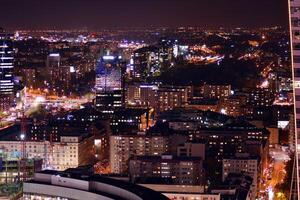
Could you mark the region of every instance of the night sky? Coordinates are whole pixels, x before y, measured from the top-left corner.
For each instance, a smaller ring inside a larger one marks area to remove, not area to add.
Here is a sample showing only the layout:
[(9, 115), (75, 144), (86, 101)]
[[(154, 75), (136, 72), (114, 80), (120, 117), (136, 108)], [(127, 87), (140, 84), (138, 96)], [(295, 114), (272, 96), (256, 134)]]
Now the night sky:
[(83, 28), (81, 27), (96, 28), (133, 27), (166, 26), (174, 27), (183, 26), (218, 27), (255, 27), (279, 25), (286, 27), (288, 22), (287, 17), (287, 0), (0, 0), (0, 27), (9, 28), (37, 29), (40, 28)]

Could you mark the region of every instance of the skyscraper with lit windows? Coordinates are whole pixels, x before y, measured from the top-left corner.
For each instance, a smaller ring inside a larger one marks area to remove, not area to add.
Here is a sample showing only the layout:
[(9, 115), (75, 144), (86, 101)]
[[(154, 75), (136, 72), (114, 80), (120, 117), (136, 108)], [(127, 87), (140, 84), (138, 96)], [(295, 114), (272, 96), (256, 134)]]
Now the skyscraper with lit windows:
[(13, 48), (13, 44), (11, 39), (11, 35), (4, 32), (4, 30), (0, 28), (0, 110), (4, 111), (10, 107), (13, 100), (14, 88), (14, 78), (13, 73), (14, 63)]
[(290, 29), (291, 51), (291, 55), (293, 74), (294, 86), (295, 118), (295, 139), (296, 143), (295, 154), (292, 186), (291, 187), (291, 195), (290, 199), (292, 200), (296, 199), (300, 199), (299, 188), (299, 167), (300, 139), (299, 141), (300, 135), (300, 0), (289, 0), (289, 19)]
[(113, 113), (115, 109), (123, 108), (124, 104), (124, 77), (125, 65), (122, 60), (121, 56), (108, 54), (100, 57), (98, 65), (96, 69), (96, 81), (95, 86), (96, 94), (95, 105), (98, 110), (103, 113)]

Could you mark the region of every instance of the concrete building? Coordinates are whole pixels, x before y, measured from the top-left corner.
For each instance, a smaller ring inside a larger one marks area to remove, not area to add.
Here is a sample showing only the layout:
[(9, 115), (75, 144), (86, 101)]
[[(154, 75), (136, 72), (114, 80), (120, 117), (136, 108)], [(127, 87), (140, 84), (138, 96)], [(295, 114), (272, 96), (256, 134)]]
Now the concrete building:
[(128, 172), (128, 163), (130, 158), (137, 155), (146, 155), (148, 156), (161, 155), (169, 151), (169, 146), (168, 137), (166, 136), (145, 135), (145, 133), (139, 133), (141, 134), (119, 135), (114, 135), (110, 136), (110, 167), (112, 173), (120, 174)]
[(244, 174), (236, 174), (232, 173), (227, 176), (227, 177), (224, 181), (224, 182), (217, 186), (212, 188), (211, 191), (212, 194), (219, 194), (221, 195), (221, 199), (225, 199), (248, 200), (255, 200), (255, 199), (251, 190), (251, 187), (253, 179), (251, 177)]
[(140, 182), (147, 181), (148, 178), (158, 178), (165, 179), (169, 180), (171, 184), (190, 185), (203, 185), (205, 182), (205, 172), (203, 166), (203, 160), (198, 157), (174, 157), (170, 155), (164, 155), (160, 156), (137, 156), (129, 161), (129, 169), (130, 177), (133, 182)]
[(81, 165), (93, 164), (94, 160), (94, 154), (93, 150), (94, 140), (94, 136), (90, 135), (85, 135), (79, 134), (75, 132), (71, 133), (66, 132), (58, 137), (58, 141), (51, 142), (48, 140), (33, 140), (28, 136), (25, 143), (21, 139), (19, 134), (13, 134), (1, 135), (0, 140), (0, 148), (5, 154), (10, 155), (14, 155), (14, 157), (22, 157), (23, 153), (25, 153), (24, 157), (31, 159), (43, 159), (43, 167), (50, 168), (58, 170), (64, 170), (71, 167), (77, 167)]
[(157, 97), (156, 112), (159, 113), (164, 111), (171, 110), (175, 108), (182, 107), (188, 103), (188, 87), (170, 86), (164, 86), (159, 88), (157, 92)]
[(236, 96), (232, 96), (228, 97), (225, 97), (220, 100), (218, 104), (217, 112), (231, 116), (235, 117), (244, 116), (246, 115), (246, 109), (245, 111), (246, 101), (246, 97)]
[(177, 149), (177, 156), (180, 157), (199, 157), (205, 160), (205, 143), (195, 142), (189, 142), (189, 141), (183, 144), (178, 146)]
[(29, 67), (20, 69), (23, 79), (25, 86), (29, 88), (33, 88), (36, 89), (37, 87), (37, 70), (34, 68), (27, 68)]
[(272, 106), (275, 99), (275, 92), (268, 88), (256, 88), (250, 91), (249, 92), (248, 101), (247, 99), (248, 104), (254, 107), (265, 107)]
[(136, 84), (132, 85), (128, 85), (126, 88), (126, 104), (129, 106), (134, 106), (148, 108), (155, 108), (156, 103), (158, 86), (157, 85), (147, 84)]
[(222, 180), (225, 181), (229, 174), (233, 173), (236, 174), (244, 174), (250, 176), (253, 180), (251, 187), (251, 194), (252, 194), (250, 199), (255, 199), (255, 198), (258, 194), (258, 189), (260, 181), (261, 173), (262, 171), (260, 159), (257, 157), (252, 157), (248, 155), (250, 154), (237, 154), (233, 157), (229, 158), (225, 158), (223, 159), (222, 176)]
[(206, 99), (220, 99), (224, 97), (227, 97), (231, 95), (231, 85), (216, 85), (204, 84), (203, 89), (203, 97)]

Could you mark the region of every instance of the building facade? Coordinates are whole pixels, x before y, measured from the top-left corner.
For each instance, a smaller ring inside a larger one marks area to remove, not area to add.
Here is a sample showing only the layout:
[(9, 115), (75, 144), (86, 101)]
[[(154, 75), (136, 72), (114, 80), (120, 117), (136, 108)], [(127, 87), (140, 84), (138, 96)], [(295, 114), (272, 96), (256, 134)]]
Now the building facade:
[(130, 160), (129, 167), (130, 177), (132, 181), (139, 181), (139, 179), (156, 178), (169, 179), (173, 184), (186, 185), (203, 185), (205, 178), (205, 172), (203, 168), (202, 159), (198, 157), (174, 157), (170, 155), (163, 155), (161, 156), (139, 156), (135, 158)]
[(300, 199), (299, 186), (299, 149), (300, 141), (298, 140), (300, 131), (300, 0), (289, 0), (289, 16), (290, 30), (291, 52), (292, 68), (294, 85), (293, 90), (294, 88), (294, 94), (295, 110), (294, 108), (295, 116), (295, 139), (294, 139), (296, 143), (295, 147), (295, 162), (296, 166), (293, 180), (297, 182), (296, 184), (294, 183), (291, 185), (296, 185), (291, 195), (290, 199)]
[(100, 112), (107, 113), (113, 113), (115, 109), (123, 107), (125, 102), (124, 93), (124, 73), (125, 67), (120, 56), (110, 55), (105, 55), (100, 58), (98, 65), (96, 69), (96, 81), (95, 85), (96, 95), (95, 103), (96, 107)]
[(0, 111), (6, 111), (11, 106), (13, 102), (14, 92), (14, 77), (13, 73), (14, 67), (14, 56), (13, 43), (11, 39), (11, 35), (6, 33), (0, 27)]
[(114, 135), (110, 136), (110, 165), (112, 173), (120, 174), (124, 173), (128, 171), (128, 163), (130, 158), (136, 155), (146, 155), (150, 156), (155, 155), (161, 155), (164, 153), (168, 152), (169, 148), (168, 143), (168, 137), (164, 136), (146, 136), (144, 133), (139, 135)]
[(92, 164), (94, 158), (93, 149), (94, 139), (91, 137), (84, 138), (80, 136), (72, 135), (68, 136), (61, 136), (59, 142), (39, 141), (26, 141), (25, 145), (23, 141), (17, 140), (4, 141), (0, 141), (0, 148), (4, 153), (10, 157), (21, 157), (23, 150), (23, 144), (25, 149), (26, 157), (30, 159), (43, 159), (43, 168), (49, 168), (59, 170), (64, 170), (71, 167), (77, 167), (81, 165)]

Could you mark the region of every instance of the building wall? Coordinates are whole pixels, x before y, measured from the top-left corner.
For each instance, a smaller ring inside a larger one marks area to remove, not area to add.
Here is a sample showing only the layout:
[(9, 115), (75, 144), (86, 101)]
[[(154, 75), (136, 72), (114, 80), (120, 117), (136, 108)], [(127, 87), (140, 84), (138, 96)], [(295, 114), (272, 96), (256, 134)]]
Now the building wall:
[[(27, 141), (25, 146), (26, 156), (29, 158), (38, 158), (43, 159), (43, 163), (44, 167), (52, 167), (58, 170), (64, 170), (68, 168), (77, 167), (80, 165), (84, 165), (90, 163), (93, 156), (94, 155), (92, 151), (93, 145), (93, 141), (90, 137), (89, 139), (77, 142), (54, 142), (51, 144), (47, 141), (43, 142), (35, 141)], [(22, 156), (22, 149), (23, 141), (0, 141), (0, 149), (2, 149), (9, 155), (16, 157)]]
[(203, 89), (203, 94), (204, 98), (209, 99), (219, 99), (221, 98), (230, 96), (231, 92), (231, 85), (214, 85), (204, 84)]
[(140, 157), (131, 159), (129, 163), (130, 167), (130, 174), (131, 180), (135, 182), (140, 178), (150, 178), (154, 177), (171, 179), (175, 184), (186, 185), (200, 185), (204, 184), (204, 179), (205, 175), (201, 159), (191, 159), (187, 160), (178, 158), (174, 159), (171, 157), (161, 156), (161, 160), (159, 156), (157, 157), (149, 157), (151, 158), (144, 157)]
[(253, 178), (252, 187), (251, 193), (255, 195), (250, 199), (255, 199), (256, 195), (257, 195), (260, 177), (260, 168), (261, 166), (258, 159), (244, 158), (235, 158), (233, 159), (223, 159), (223, 165), (222, 170), (223, 168), (222, 174), (222, 178), (223, 182), (225, 180), (229, 173), (245, 173), (249, 175)]
[(37, 196), (56, 197), (60, 197), (72, 199), (77, 200), (87, 199), (92, 200), (102, 199), (105, 200), (113, 200), (113, 198), (109, 198), (98, 194), (71, 188), (64, 187), (52, 185), (46, 185), (34, 183), (24, 183), (23, 189), (24, 195), (24, 197), (32, 198)]
[(168, 143), (168, 137), (159, 136), (131, 135), (114, 135), (110, 137), (110, 162), (111, 172), (114, 173), (120, 174), (124, 173), (128, 171), (128, 163), (130, 158), (136, 155), (161, 155), (169, 150)]
[(299, 137), (300, 129), (300, 47), (299, 49), (300, 41), (300, 8), (299, 10), (300, 4), (300, 0), (289, 0), (289, 7), (290, 5), (289, 12), (290, 31), (291, 49), (292, 67), (294, 86), (293, 85), (294, 93), (294, 97), (295, 107), (294, 111), (295, 115), (295, 126), (296, 130), (295, 133), (296, 149), (295, 147), (296, 153), (296, 162), (297, 166), (296, 175), (297, 179), (292, 179), (297, 181), (297, 194), (292, 192), (291, 199), (300, 199), (299, 184), (300, 184), (299, 179), (299, 148), (300, 142)]

